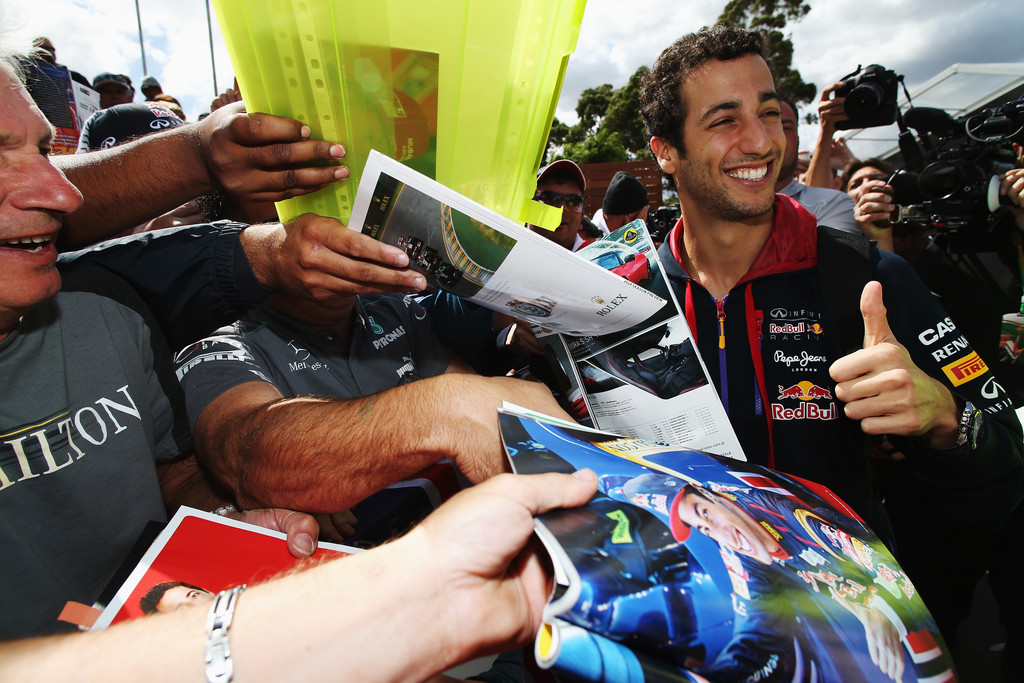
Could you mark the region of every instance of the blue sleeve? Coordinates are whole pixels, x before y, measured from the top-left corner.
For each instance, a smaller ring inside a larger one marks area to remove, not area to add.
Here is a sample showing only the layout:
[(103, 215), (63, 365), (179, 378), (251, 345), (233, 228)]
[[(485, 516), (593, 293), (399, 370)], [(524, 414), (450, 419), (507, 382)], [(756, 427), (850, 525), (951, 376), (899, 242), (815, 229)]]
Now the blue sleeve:
[(990, 529), (1003, 522), (1021, 499), (1024, 486), (1024, 437), (1010, 397), (907, 262), (892, 253), (881, 252), (876, 258), (875, 275), (882, 284), (888, 322), (896, 337), (907, 349), (916, 365), (933, 378), (943, 383), (960, 402), (968, 401), (984, 411), (983, 426), (976, 449), (971, 450), (968, 445), (951, 449), (929, 449), (918, 440), (909, 438), (894, 439), (894, 444), (908, 456), (915, 480), (923, 496), (940, 509), (947, 510), (955, 520)]
[(102, 268), (123, 278), (134, 288), (152, 311), (171, 347), (176, 349), (238, 319), (245, 310), (260, 303), (271, 292), (256, 281), (238, 238), (245, 225), (226, 221), (210, 224), (193, 225), (137, 234), (104, 242), (91, 248), (60, 255), (61, 263), (78, 262)]

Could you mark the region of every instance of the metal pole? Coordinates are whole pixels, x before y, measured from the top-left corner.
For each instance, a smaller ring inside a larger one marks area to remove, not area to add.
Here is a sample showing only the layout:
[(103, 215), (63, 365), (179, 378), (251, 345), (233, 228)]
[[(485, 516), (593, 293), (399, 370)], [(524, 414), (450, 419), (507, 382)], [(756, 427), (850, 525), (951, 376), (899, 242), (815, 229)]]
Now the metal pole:
[(214, 50), (214, 46), (212, 32), (212, 25), (209, 0), (205, 0), (206, 9), (211, 60), (211, 67), (213, 75), (214, 97), (215, 99), (219, 94), (219, 89), (217, 85), (217, 80), (215, 67)]
[(142, 60), (143, 74), (144, 76), (148, 74), (148, 69), (147, 69), (144, 45), (140, 10), (139, 5), (139, 1), (135, 0), (138, 27), (140, 48)]

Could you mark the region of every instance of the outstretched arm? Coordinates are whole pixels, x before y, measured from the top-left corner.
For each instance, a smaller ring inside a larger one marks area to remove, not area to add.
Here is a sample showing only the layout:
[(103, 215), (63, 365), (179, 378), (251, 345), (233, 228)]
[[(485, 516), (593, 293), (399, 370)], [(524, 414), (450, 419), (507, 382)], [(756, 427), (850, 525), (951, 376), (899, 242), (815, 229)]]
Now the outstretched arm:
[[(330, 562), (251, 588), (240, 595), (228, 637), (237, 680), (251, 681), (293, 679), (407, 681), (424, 680), (461, 662), (523, 645), (536, 635), (548, 593), (548, 579), (541, 556), (532, 539), (533, 516), (554, 508), (582, 505), (596, 492), (596, 476), (587, 470), (568, 475), (503, 476), (458, 494), (406, 536), (385, 546)], [(104, 680), (114, 672), (126, 679), (203, 680), (206, 609), (186, 609), (122, 623), (101, 631), (0, 644), (0, 678), (11, 681), (78, 678)], [(287, 637), (283, 638), (280, 625), (287, 625)]]
[(229, 389), (208, 404), (195, 421), (194, 432), (199, 458), (220, 483), (232, 489), (242, 507), (276, 506), (326, 514), (341, 510), (441, 459), (452, 457), (462, 472), (475, 484), (506, 470), (496, 412), (504, 400), (548, 414), (568, 418), (544, 385), (507, 378), (487, 378), (455, 372), (421, 380), (360, 399), (286, 398), (269, 382), (248, 382)]
[(349, 175), (344, 166), (321, 164), (343, 158), (345, 151), (341, 145), (309, 139), (309, 127), (296, 120), (265, 114), (246, 114), (241, 102), (219, 109), (204, 120), (145, 137), (118, 147), (84, 154), (55, 157), (54, 161), (85, 196), (82, 208), (65, 218), (59, 241), (62, 249), (75, 249), (106, 239), (173, 209), (194, 198), (220, 187), (239, 198), (252, 201), (278, 201), (320, 189)]
[(842, 81), (823, 89), (818, 105), (818, 112), (820, 125), (819, 134), (806, 175), (806, 185), (833, 189), (832, 163), (834, 154), (844, 156), (843, 162), (852, 159), (852, 155), (843, 143), (837, 147), (833, 142), (837, 122), (847, 119), (844, 108), (845, 98), (841, 97), (831, 98), (835, 90), (842, 86)]

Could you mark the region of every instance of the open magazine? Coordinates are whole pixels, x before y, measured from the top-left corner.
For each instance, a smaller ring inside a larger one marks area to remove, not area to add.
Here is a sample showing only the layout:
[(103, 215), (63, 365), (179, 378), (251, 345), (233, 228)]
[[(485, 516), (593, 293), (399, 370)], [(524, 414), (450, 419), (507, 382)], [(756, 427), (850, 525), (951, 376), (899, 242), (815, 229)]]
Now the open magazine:
[(578, 419), (630, 436), (681, 444), (744, 460), (744, 456), (665, 276), (645, 224), (637, 220), (574, 254), (382, 154), (371, 152), (359, 184), (350, 227), (407, 251), (411, 266), (426, 275), (429, 284), (531, 323), (548, 356), (560, 366), (561, 391)]
[(440, 288), (490, 308), (568, 335), (601, 334), (626, 329), (650, 317), (666, 306), (666, 300), (637, 284), (606, 271), (500, 215), (388, 157), (374, 151), (369, 156), (360, 181), (349, 227), (403, 249), (409, 255), (410, 267), (423, 273), (431, 287)]
[(644, 221), (636, 220), (581, 249), (576, 254), (648, 290), (669, 303), (652, 316), (623, 331), (608, 330), (593, 336), (557, 335), (557, 341), (544, 338), (541, 343), (549, 347), (559, 342), (565, 346), (565, 352), (552, 352), (559, 360), (573, 394), (580, 397), (593, 426), (627, 436), (669, 443), (685, 443), (690, 447), (741, 460), (746, 458), (695, 345), (689, 328), (666, 278), (658, 255)]
[(700, 452), (610, 434), (505, 410), (499, 415), (503, 442), (515, 473), (570, 472), (587, 467), (599, 474), (599, 492), (583, 507), (550, 511), (537, 518), (537, 531), (552, 556), (557, 583), (534, 648), (538, 663), (573, 681), (869, 681), (890, 679), (884, 671), (901, 673), (901, 681), (955, 681), (952, 661), (933, 620), (905, 573), (871, 530), (829, 490), (757, 466)]
[[(159, 611), (169, 611), (184, 605), (208, 605), (218, 592), (238, 585), (258, 583), (300, 566), (303, 561), (292, 557), (288, 551), (284, 534), (214, 514), (182, 506), (152, 544), (93, 625), (94, 629)], [(320, 542), (314, 556), (314, 560), (362, 552), (359, 548)]]

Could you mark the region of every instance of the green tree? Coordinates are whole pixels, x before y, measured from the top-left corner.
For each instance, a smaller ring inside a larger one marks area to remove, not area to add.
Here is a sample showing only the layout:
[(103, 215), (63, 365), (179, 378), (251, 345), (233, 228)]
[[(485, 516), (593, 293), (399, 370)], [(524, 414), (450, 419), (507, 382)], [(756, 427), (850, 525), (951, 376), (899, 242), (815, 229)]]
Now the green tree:
[(610, 83), (583, 90), (576, 106), (576, 112), (579, 119), (575, 125), (569, 126), (555, 119), (549, 136), (546, 156), (553, 160), (560, 158), (570, 158), (579, 163), (592, 163), (628, 161), (646, 153), (647, 143), (642, 120), (639, 114), (638, 90), (640, 80), (648, 67), (640, 67), (631, 77), (628, 83), (615, 90)]
[(648, 141), (644, 124), (639, 111), (639, 88), (642, 77), (650, 70), (645, 66), (641, 66), (630, 78), (626, 85), (614, 91), (610, 99), (602, 128), (617, 134), (631, 159), (648, 158)]
[(783, 32), (788, 21), (800, 21), (810, 10), (810, 6), (801, 0), (730, 0), (717, 21), (731, 26), (764, 30), (767, 36), (768, 52), (767, 60), (775, 75), (777, 88), (787, 97), (796, 102), (812, 102), (817, 94), (816, 85), (805, 83), (799, 72), (792, 66), (793, 50), (792, 39)]
[(629, 160), (625, 148), (620, 141), (618, 134), (601, 128), (595, 134), (587, 136), (581, 142), (565, 144), (563, 153), (556, 158), (569, 158), (581, 164), (615, 162)]

